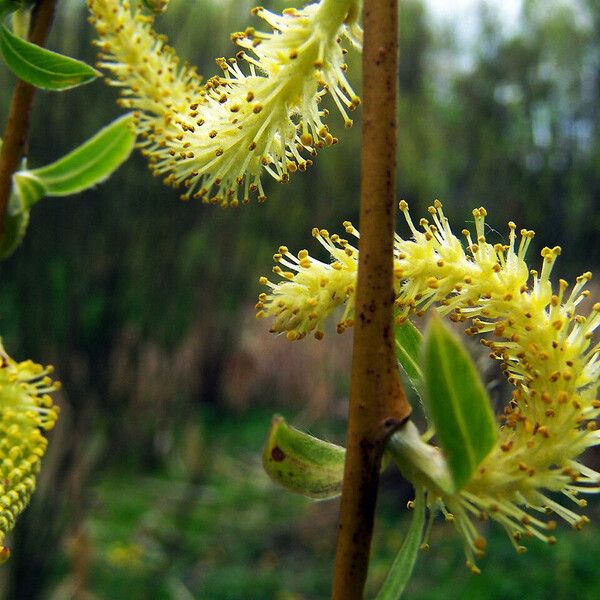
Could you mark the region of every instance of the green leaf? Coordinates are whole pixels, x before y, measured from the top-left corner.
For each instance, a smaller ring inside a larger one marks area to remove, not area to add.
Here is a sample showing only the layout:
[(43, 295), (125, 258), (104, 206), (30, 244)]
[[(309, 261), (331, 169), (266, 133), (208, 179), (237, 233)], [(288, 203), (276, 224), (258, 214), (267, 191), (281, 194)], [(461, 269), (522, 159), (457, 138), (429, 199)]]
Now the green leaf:
[(468, 353), (460, 341), (435, 314), (431, 319), (425, 336), (423, 352), (423, 369), (425, 377), (425, 397), (427, 410), (436, 430), (438, 440), (447, 457), (449, 467), (456, 489), (460, 490), (470, 479), (474, 471), (494, 446), (497, 436), (497, 428), (489, 397), (473, 363)]
[(33, 170), (26, 169), (24, 162), (21, 170), (13, 175), (13, 192), (10, 199), (6, 220), (4, 233), (0, 238), (0, 259), (8, 257), (20, 244), (26, 232), (31, 207), (45, 196), (63, 196), (77, 193), (103, 181), (127, 159), (135, 143), (135, 134), (132, 127), (132, 115), (128, 114), (119, 118), (99, 132), (89, 140), (62, 158), (48, 166)]
[(345, 448), (323, 441), (289, 426), (283, 417), (274, 416), (263, 454), (263, 466), (272, 480), (289, 490), (311, 498), (324, 499), (336, 497), (341, 493), (344, 468)]
[(77, 193), (105, 180), (127, 159), (133, 148), (136, 137), (132, 127), (133, 116), (129, 114), (119, 118), (104, 128), (86, 142), (59, 160), (44, 167), (32, 170), (20, 171), (12, 177), (28, 208), (44, 196), (64, 196)]
[(10, 197), (7, 213), (5, 219), (4, 230), (0, 238), (0, 260), (7, 258), (13, 253), (23, 240), (29, 223), (30, 212), (23, 204), (18, 194), (13, 192)]
[(0, 0), (0, 19), (3, 19), (7, 15), (16, 11), (21, 7), (21, 4), (15, 0)]
[(420, 398), (423, 396), (423, 375), (420, 364), (420, 360), (422, 341), (422, 336), (420, 332), (410, 320), (406, 320), (405, 322), (395, 327), (396, 354), (398, 361), (406, 374), (411, 385)]
[(40, 47), (20, 38), (14, 34), (4, 25), (0, 25), (0, 50), (7, 65), (20, 79), (40, 88), (57, 91), (71, 88), (88, 83), (98, 77), (100, 73), (85, 63), (59, 54)]
[(416, 488), (416, 495), (414, 503), (414, 514), (407, 535), (403, 541), (402, 545), (398, 554), (394, 560), (385, 581), (375, 600), (396, 600), (400, 598), (413, 572), (421, 542), (425, 518), (425, 498), (422, 488)]
[(29, 171), (23, 170), (13, 174), (13, 184), (19, 197), (22, 202), (24, 207), (29, 208), (46, 195), (46, 190), (42, 182)]

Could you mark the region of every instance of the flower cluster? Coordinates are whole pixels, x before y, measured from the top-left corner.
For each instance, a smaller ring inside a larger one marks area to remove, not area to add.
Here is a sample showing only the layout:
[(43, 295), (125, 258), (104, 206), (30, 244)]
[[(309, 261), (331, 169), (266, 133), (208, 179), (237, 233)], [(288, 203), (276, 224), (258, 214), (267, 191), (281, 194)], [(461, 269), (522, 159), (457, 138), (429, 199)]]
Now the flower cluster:
[(14, 526), (16, 518), (26, 507), (35, 488), (35, 478), (40, 468), (40, 462), (46, 448), (47, 441), (42, 432), (52, 429), (58, 416), (58, 408), (53, 404), (49, 394), (59, 388), (59, 383), (51, 381), (50, 375), (53, 367), (44, 367), (29, 360), (18, 363), (11, 359), (0, 345), (0, 562), (6, 560), (11, 552), (3, 544), (5, 536)]
[[(476, 572), (475, 557), (482, 554), (486, 544), (471, 519), (493, 519), (505, 528), (518, 551), (523, 551), (522, 538), (534, 536), (552, 544), (556, 539), (548, 533), (556, 523), (533, 515), (554, 513), (578, 529), (588, 520), (554, 498), (554, 493), (560, 493), (577, 507), (586, 506), (580, 494), (600, 491), (600, 474), (577, 460), (586, 449), (600, 444), (600, 432), (596, 430), (600, 407), (597, 394), (600, 383), (600, 343), (594, 343), (594, 332), (600, 323), (600, 303), (593, 304), (588, 315), (578, 314), (578, 305), (590, 295), (584, 288), (592, 274), (588, 272), (578, 277), (572, 289), (562, 278), (554, 290), (549, 276), (561, 248), (543, 248), (541, 270), (529, 270), (524, 258), (534, 233), (509, 223), (508, 244), (489, 244), (484, 234), (485, 208), (474, 209), (475, 237), (465, 228), (466, 248), (453, 233), (438, 200), (417, 228), (411, 219), (406, 202), (399, 204), (412, 234), (412, 239), (395, 238), (394, 267), (397, 316), (399, 323), (412, 314), (422, 315), (432, 306), (455, 322), (467, 324), (467, 335), (482, 334), (481, 342), (490, 349), (491, 357), (500, 361), (508, 381), (514, 386), (512, 397), (499, 418), (498, 443), (463, 489), (453, 494), (429, 488), (429, 507), (439, 507), (464, 537), (469, 566)], [(320, 230), (313, 232), (331, 254), (334, 262), (326, 264), (311, 258), (304, 249), (295, 258), (283, 246), (275, 256), (275, 273), (284, 279), (276, 284), (263, 277), (260, 281), (272, 289), (259, 297), (257, 317), (274, 317), (272, 331), (286, 333), (290, 339), (299, 339), (311, 331), (320, 339), (322, 322), (339, 306), (346, 305), (338, 330), (352, 324), (354, 292), (359, 252), (347, 240)], [(351, 223), (344, 223), (347, 234), (359, 237)]]
[(195, 70), (187, 65), (180, 66), (174, 51), (152, 30), (152, 18), (132, 10), (127, 0), (88, 0), (92, 22), (99, 33), (100, 66), (111, 74), (113, 84), (122, 89), (121, 105), (136, 110), (137, 128), (142, 138), (141, 146), (155, 175), (163, 177), (165, 184), (186, 188), (182, 198), (198, 198), (205, 202), (227, 205), (249, 202), (250, 194), (256, 194), (260, 202), (266, 198), (260, 177), (265, 171), (279, 182), (287, 182), (291, 173), (306, 170), (318, 149), (337, 142), (323, 121), (329, 112), (320, 106), (323, 96), (330, 95), (348, 127), (352, 124), (347, 112), (361, 103), (346, 78), (345, 49), (341, 46), (342, 37), (359, 47), (361, 34), (358, 24), (359, 0), (323, 0), (299, 10), (290, 8), (278, 15), (259, 7), (252, 10), (270, 26), (272, 32), (262, 32), (252, 28), (231, 36), (240, 49), (235, 58), (216, 60), (223, 74), (211, 78), (202, 86)]

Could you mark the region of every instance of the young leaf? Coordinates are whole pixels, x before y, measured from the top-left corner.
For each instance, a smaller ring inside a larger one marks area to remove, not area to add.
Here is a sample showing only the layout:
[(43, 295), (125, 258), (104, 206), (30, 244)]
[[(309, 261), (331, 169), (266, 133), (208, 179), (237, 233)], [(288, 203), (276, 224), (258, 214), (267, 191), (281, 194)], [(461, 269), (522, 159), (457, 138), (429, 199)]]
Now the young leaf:
[(422, 341), (422, 336), (420, 332), (409, 319), (395, 328), (396, 354), (398, 361), (406, 374), (411, 385), (421, 398), (423, 394), (423, 375), (420, 364), (420, 357)]
[(425, 500), (422, 488), (417, 488), (414, 504), (414, 512), (409, 529), (398, 554), (394, 560), (385, 581), (375, 600), (398, 600), (403, 592), (413, 572), (421, 542), (425, 517)]
[(13, 13), (11, 19), (12, 31), (14, 34), (22, 39), (26, 39), (30, 30), (32, 6), (27, 6), (27, 4), (23, 3), (18, 10)]
[(324, 499), (336, 497), (341, 493), (345, 455), (345, 448), (323, 441), (289, 426), (283, 417), (274, 416), (263, 454), (263, 465), (270, 478), (289, 490), (311, 498)]
[(132, 115), (124, 115), (103, 129), (89, 140), (62, 158), (48, 166), (33, 170), (27, 170), (24, 162), (21, 170), (13, 175), (13, 192), (10, 199), (6, 220), (4, 233), (0, 236), (0, 259), (8, 257), (20, 244), (25, 234), (29, 220), (30, 208), (42, 198), (46, 196), (64, 196), (82, 191), (104, 180), (126, 160), (132, 150), (135, 140), (135, 135), (131, 127)]
[(12, 181), (18, 196), (23, 206), (28, 209), (30, 207), (46, 195), (46, 190), (42, 182), (34, 175), (29, 171), (23, 170), (14, 174)]
[(16, 36), (4, 25), (0, 25), (0, 50), (8, 67), (21, 79), (37, 87), (49, 90), (60, 91), (88, 83), (99, 76), (99, 72), (83, 62), (59, 54), (40, 47)]
[[(44, 196), (63, 196), (77, 193), (105, 180), (127, 159), (133, 148), (135, 141), (135, 134), (131, 126), (133, 117), (129, 114), (119, 118), (101, 130), (89, 140), (56, 162), (41, 168), (19, 172), (13, 176), (17, 187), (23, 195), (28, 207)], [(26, 185), (26, 190), (22, 189)]]
[(21, 243), (25, 235), (29, 222), (30, 212), (23, 204), (18, 194), (13, 192), (10, 197), (3, 232), (0, 236), (0, 261), (10, 256)]
[(473, 472), (493, 447), (497, 434), (495, 419), (491, 409), (491, 404), (483, 384), (467, 351), (453, 333), (447, 329), (441, 320), (434, 316), (430, 321), (424, 340), (423, 369), (425, 377), (426, 403), (430, 418), (434, 424), (440, 444), (446, 455), (451, 473), (456, 489), (460, 489), (469, 481)]
[(20, 4), (15, 0), (0, 0), (0, 19), (11, 13), (16, 11), (20, 8)]
[(416, 486), (422, 486), (437, 494), (453, 494), (455, 490), (453, 479), (448, 467), (447, 460), (439, 449), (423, 440), (415, 424), (409, 420), (396, 430), (389, 439), (386, 448), (386, 453), (393, 459), (404, 476)]

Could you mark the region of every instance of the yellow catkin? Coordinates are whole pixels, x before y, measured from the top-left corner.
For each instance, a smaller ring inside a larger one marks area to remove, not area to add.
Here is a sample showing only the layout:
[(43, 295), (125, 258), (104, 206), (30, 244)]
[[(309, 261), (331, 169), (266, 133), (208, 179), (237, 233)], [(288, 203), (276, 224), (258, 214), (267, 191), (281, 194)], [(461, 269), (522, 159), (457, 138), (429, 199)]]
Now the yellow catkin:
[(16, 362), (8, 356), (0, 344), (0, 563), (9, 557), (9, 549), (3, 545), (5, 536), (11, 531), (19, 514), (25, 509), (35, 488), (37, 474), (40, 468), (40, 462), (46, 448), (47, 441), (42, 432), (52, 428), (58, 416), (58, 408), (54, 406), (49, 394), (58, 389), (60, 385), (50, 379), (51, 367), (44, 367), (31, 361)]
[[(563, 279), (553, 286), (549, 276), (561, 248), (543, 248), (541, 270), (529, 270), (524, 258), (534, 234), (525, 228), (517, 235), (515, 223), (509, 223), (508, 244), (489, 244), (485, 237), (485, 208), (474, 209), (475, 232), (463, 230), (464, 244), (453, 233), (438, 200), (416, 228), (404, 201), (399, 204), (413, 237), (409, 240), (396, 236), (394, 254), (395, 287), (398, 322), (434, 307), (455, 322), (466, 324), (466, 334), (479, 336), (493, 359), (499, 360), (514, 392), (499, 418), (498, 443), (463, 489), (452, 495), (429, 489), (429, 505), (443, 507), (463, 537), (470, 566), (486, 547), (471, 519), (475, 516), (493, 519), (505, 528), (518, 551), (524, 550), (519, 538), (534, 536), (553, 544), (556, 538), (547, 534), (556, 524), (543, 515), (553, 512), (577, 529), (588, 520), (548, 494), (558, 491), (577, 508), (584, 508), (579, 494), (600, 491), (600, 474), (578, 461), (584, 450), (600, 444), (600, 433), (596, 427), (600, 404), (597, 399), (600, 370), (600, 345), (592, 340), (600, 321), (600, 303), (594, 304), (588, 314), (578, 314), (579, 304), (590, 295), (584, 287), (591, 278), (589, 271), (578, 277), (571, 290)], [(320, 262), (303, 251), (296, 258), (287, 250), (278, 256), (278, 263), (295, 273), (276, 283), (260, 278), (271, 291), (260, 295), (258, 317), (272, 319), (271, 332), (284, 332), (292, 339), (300, 339), (308, 333), (322, 331), (323, 323), (337, 307), (345, 307), (337, 331), (353, 324), (353, 304), (359, 251), (344, 238), (314, 229), (313, 234), (332, 256), (333, 262)], [(349, 222), (343, 223), (346, 233), (358, 238), (358, 232)]]
[(318, 149), (337, 141), (323, 121), (329, 112), (320, 105), (323, 97), (329, 94), (348, 127), (352, 122), (347, 114), (361, 103), (346, 77), (345, 51), (341, 44), (344, 38), (359, 47), (361, 32), (357, 24), (359, 0), (323, 0), (299, 10), (288, 8), (280, 16), (261, 7), (253, 9), (253, 14), (262, 19), (273, 31), (261, 32), (252, 27), (231, 36), (240, 50), (234, 59), (217, 58), (221, 73), (202, 84), (194, 68), (180, 63), (175, 53), (152, 28), (152, 18), (132, 9), (126, 0), (88, 0), (91, 20), (98, 33), (99, 66), (109, 73), (112, 85), (121, 88), (121, 105), (135, 110), (142, 151), (148, 158), (151, 170), (167, 184), (184, 188), (183, 199), (198, 198), (205, 202), (227, 205), (249, 202), (251, 194), (262, 201), (266, 198), (260, 177), (266, 172), (280, 182), (288, 182), (291, 173), (308, 169)]

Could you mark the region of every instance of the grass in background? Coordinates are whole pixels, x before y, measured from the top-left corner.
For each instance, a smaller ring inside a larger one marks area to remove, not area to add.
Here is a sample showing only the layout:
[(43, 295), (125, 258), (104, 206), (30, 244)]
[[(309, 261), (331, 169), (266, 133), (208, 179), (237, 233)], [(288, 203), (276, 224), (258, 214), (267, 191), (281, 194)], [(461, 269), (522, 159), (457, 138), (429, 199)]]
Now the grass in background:
[[(106, 469), (92, 490), (92, 508), (86, 524), (86, 541), (91, 558), (86, 579), (89, 590), (95, 598), (139, 600), (159, 599), (256, 600), (319, 600), (328, 598), (335, 541), (337, 502), (311, 502), (275, 487), (260, 468), (261, 445), (272, 414), (266, 410), (253, 410), (241, 415), (206, 408), (199, 414), (196, 435), (187, 431), (177, 440), (167, 462), (155, 471), (141, 475), (136, 467), (115, 465)], [(550, 547), (532, 540), (527, 554), (518, 556), (497, 526), (488, 527), (489, 553), (481, 562), (482, 576), (474, 576), (466, 569), (461, 544), (452, 527), (440, 521), (434, 526), (430, 553), (421, 555), (405, 598), (422, 600), (457, 599), (540, 600), (550, 598), (558, 600), (597, 599), (597, 566), (600, 556), (594, 524), (579, 533), (559, 527), (557, 546)], [(379, 507), (369, 592), (371, 598), (382, 581), (408, 526), (405, 502), (411, 494), (393, 468), (385, 474)], [(57, 579), (54, 597), (59, 597), (65, 581), (74, 575), (63, 572)]]

